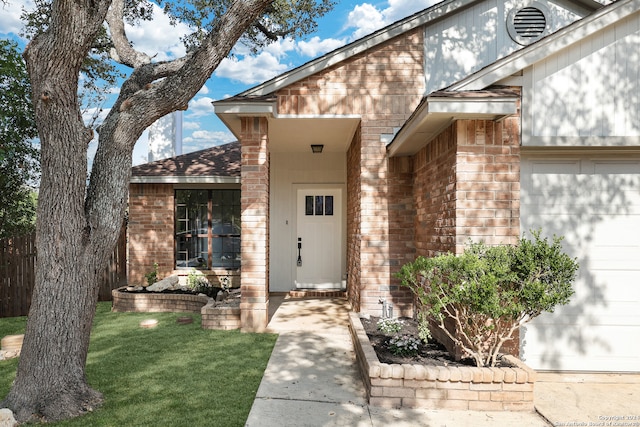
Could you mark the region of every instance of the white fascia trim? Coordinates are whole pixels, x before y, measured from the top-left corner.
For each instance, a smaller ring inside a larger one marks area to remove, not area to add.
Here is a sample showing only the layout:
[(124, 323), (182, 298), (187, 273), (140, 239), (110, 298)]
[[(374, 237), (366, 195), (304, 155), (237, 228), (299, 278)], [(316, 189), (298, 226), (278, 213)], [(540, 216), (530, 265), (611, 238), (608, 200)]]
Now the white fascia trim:
[(447, 88), (447, 91), (481, 90), (569, 46), (598, 31), (603, 29), (640, 10), (640, 0), (619, 0), (570, 25), (564, 28), (532, 45), (514, 53), (507, 57), (492, 64)]
[(202, 176), (133, 176), (130, 180), (130, 184), (241, 184), (241, 177)]
[(276, 106), (274, 102), (256, 102), (238, 101), (240, 102), (217, 103), (213, 103), (214, 111), (216, 115), (226, 114), (256, 116), (273, 116), (276, 110)]
[(361, 119), (361, 114), (347, 114), (343, 115), (331, 114), (303, 114), (299, 115), (291, 114), (273, 114), (274, 118), (279, 119)]
[(293, 70), (280, 75), (260, 85), (239, 94), (239, 96), (253, 95), (258, 96), (269, 94), (274, 92), (280, 88), (290, 85), (349, 58), (387, 41), (404, 33), (433, 21), (438, 20), (449, 14), (479, 1), (480, 0), (454, 0), (442, 2), (443, 4), (430, 9), (426, 12), (398, 22), (388, 27), (347, 45), (312, 61)]
[(487, 98), (457, 99), (433, 98), (427, 97), (427, 113), (437, 113), (450, 114), (453, 116), (478, 115), (493, 115), (500, 116), (517, 114), (517, 100), (512, 97), (508, 98)]

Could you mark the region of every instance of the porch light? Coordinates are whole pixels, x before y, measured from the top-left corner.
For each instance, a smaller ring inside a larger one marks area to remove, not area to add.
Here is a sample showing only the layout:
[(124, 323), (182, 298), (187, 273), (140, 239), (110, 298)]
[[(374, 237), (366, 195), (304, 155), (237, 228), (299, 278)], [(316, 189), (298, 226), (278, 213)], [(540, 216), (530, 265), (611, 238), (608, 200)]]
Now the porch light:
[(314, 154), (321, 153), (322, 153), (324, 146), (323, 144), (311, 144), (311, 149)]

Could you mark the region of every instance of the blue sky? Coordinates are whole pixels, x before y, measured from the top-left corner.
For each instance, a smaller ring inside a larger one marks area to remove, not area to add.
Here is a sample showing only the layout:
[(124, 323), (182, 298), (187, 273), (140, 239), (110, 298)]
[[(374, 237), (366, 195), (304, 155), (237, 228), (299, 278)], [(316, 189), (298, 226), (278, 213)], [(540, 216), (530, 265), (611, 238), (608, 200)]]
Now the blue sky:
[[(234, 50), (234, 59), (225, 59), (202, 89), (190, 103), (183, 116), (183, 153), (189, 152), (236, 140), (233, 136), (215, 116), (211, 102), (231, 96), (366, 35), (413, 13), (435, 4), (439, 0), (416, 0), (338, 1), (334, 10), (320, 20), (317, 31), (302, 40), (282, 40), (271, 45), (256, 55), (251, 55), (239, 45)], [(168, 20), (157, 7), (154, 21), (135, 28), (127, 27), (127, 34), (137, 48), (155, 56), (156, 60), (167, 60), (182, 56), (185, 50), (179, 41), (180, 36), (189, 31), (185, 25), (170, 26)], [(19, 19), (22, 8), (33, 8), (32, 0), (7, 0), (8, 4), (0, 7), (0, 37), (17, 39), (22, 25)], [(147, 154), (146, 133), (135, 146), (133, 164), (145, 163)], [(101, 114), (105, 116), (114, 100), (115, 95), (106, 101)], [(95, 143), (90, 146), (90, 151), (95, 149)]]

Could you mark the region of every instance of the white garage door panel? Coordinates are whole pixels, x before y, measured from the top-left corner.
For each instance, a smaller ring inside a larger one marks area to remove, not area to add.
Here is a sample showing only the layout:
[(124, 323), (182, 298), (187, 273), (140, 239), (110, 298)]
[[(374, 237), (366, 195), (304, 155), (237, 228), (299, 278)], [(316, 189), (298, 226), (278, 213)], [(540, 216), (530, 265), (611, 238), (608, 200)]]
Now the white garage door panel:
[[(525, 351), (523, 356), (529, 366), (545, 366), (537, 369), (576, 371), (607, 371), (630, 372), (638, 370), (638, 357), (629, 351), (629, 346), (633, 347), (632, 339), (627, 339), (616, 341), (603, 339), (599, 337), (607, 337), (613, 334), (626, 333), (628, 338), (640, 335), (640, 327), (622, 326), (616, 325), (614, 326), (589, 326), (589, 331), (577, 332), (567, 337), (566, 346), (554, 339), (552, 335), (541, 336), (536, 333), (540, 328), (526, 328), (527, 340), (538, 342), (549, 342), (547, 351), (540, 353), (527, 355)], [(548, 325), (547, 330), (552, 331), (560, 327), (567, 327), (566, 323), (558, 325)], [(613, 359), (612, 354), (618, 355)], [(601, 367), (601, 369), (594, 369), (594, 367)]]
[(546, 236), (554, 234), (564, 235), (563, 247), (572, 257), (577, 257), (580, 264), (579, 277), (575, 285), (576, 293), (569, 305), (557, 308), (554, 313), (545, 313), (526, 326), (521, 336), (521, 355), (535, 369), (603, 371), (640, 371), (640, 319), (640, 161), (625, 159), (619, 160), (593, 160), (586, 157), (564, 160), (522, 159), (521, 226), (523, 231), (541, 228)]

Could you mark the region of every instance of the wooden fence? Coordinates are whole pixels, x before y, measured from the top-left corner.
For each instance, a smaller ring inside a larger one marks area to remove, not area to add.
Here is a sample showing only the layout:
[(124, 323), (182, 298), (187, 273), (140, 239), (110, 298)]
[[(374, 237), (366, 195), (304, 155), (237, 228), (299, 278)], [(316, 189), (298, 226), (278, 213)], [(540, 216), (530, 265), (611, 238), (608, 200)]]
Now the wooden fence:
[[(5, 317), (23, 316), (28, 314), (35, 281), (35, 266), (36, 256), (35, 233), (24, 236), (0, 239), (0, 318)], [(126, 284), (127, 277), (126, 266), (126, 229), (123, 227), (119, 240), (101, 279), (99, 295), (99, 301), (106, 301), (111, 300), (111, 290)]]

